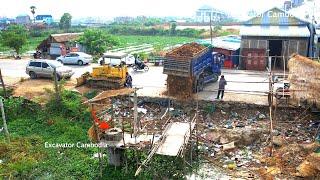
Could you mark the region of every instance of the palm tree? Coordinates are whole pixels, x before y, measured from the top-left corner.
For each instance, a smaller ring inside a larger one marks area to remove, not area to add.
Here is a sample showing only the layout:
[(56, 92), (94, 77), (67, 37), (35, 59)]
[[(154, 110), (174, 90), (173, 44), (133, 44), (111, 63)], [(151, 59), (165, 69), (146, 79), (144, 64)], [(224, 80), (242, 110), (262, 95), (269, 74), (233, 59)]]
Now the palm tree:
[(31, 10), (32, 15), (33, 13), (33, 18), (35, 24), (35, 18), (34, 14), (35, 16), (35, 11), (36, 7), (35, 6), (31, 6), (30, 8)]

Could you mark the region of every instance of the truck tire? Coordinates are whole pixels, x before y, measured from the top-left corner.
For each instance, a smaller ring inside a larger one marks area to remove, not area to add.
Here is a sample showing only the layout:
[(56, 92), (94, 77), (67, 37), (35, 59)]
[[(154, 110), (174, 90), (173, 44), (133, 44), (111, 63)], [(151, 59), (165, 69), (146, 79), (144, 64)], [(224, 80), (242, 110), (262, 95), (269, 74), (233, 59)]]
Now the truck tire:
[(213, 82), (217, 82), (219, 78), (219, 75), (218, 74), (214, 74), (213, 77)]
[(204, 79), (202, 76), (199, 80), (199, 92), (203, 91), (204, 87)]
[(199, 79), (197, 85), (197, 92), (199, 92), (203, 91), (204, 87), (204, 78), (202, 77), (200, 78)]

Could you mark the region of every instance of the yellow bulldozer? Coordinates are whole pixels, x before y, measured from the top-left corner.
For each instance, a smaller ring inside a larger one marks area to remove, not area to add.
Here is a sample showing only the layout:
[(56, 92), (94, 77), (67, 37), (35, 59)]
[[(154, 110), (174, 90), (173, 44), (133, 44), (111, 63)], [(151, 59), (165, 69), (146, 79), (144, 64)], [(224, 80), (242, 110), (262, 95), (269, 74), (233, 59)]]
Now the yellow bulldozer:
[(77, 78), (77, 86), (80, 86), (85, 84), (89, 86), (94, 88), (109, 89), (118, 89), (123, 88), (126, 80), (126, 74), (128, 70), (127, 66), (123, 65), (115, 66), (104, 65), (97, 67), (93, 67), (93, 69), (92, 73), (87, 72), (82, 75), (81, 77)]

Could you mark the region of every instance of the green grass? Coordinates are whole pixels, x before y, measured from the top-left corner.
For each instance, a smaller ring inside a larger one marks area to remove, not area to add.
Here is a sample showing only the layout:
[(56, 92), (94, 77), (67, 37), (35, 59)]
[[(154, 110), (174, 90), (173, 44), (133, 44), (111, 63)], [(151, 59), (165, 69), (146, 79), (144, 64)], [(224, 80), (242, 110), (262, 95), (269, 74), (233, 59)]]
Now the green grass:
[(164, 48), (165, 47), (183, 43), (186, 43), (194, 41), (196, 38), (183, 37), (171, 36), (133, 36), (117, 35), (119, 36), (114, 36), (119, 39), (120, 43), (120, 46), (118, 47), (126, 47), (135, 45), (146, 44), (151, 44), (160, 48)]
[[(131, 36), (121, 35), (117, 35), (113, 37), (117, 38), (120, 41), (120, 45), (114, 48), (126, 47), (144, 44), (149, 44), (153, 45), (153, 46), (161, 49), (165, 47), (183, 43), (191, 42), (195, 40), (195, 38), (182, 37), (170, 36), (137, 36), (133, 35)], [(27, 44), (23, 46), (22, 51), (23, 52), (34, 50), (35, 50), (38, 45), (45, 39), (48, 37), (46, 36), (42, 36), (44, 37), (32, 37), (28, 39)], [(9, 48), (5, 47), (0, 44), (0, 52), (5, 52), (11, 50)]]
[[(90, 113), (83, 113), (79, 118), (73, 118), (68, 114), (63, 113), (57, 109), (45, 108), (22, 98), (7, 98), (4, 102), (7, 117), (7, 121), (11, 142), (7, 143), (3, 134), (0, 135), (0, 165), (0, 179), (99, 179), (99, 162), (97, 158), (93, 158), (93, 155), (98, 152), (98, 148), (80, 148), (76, 147), (77, 143), (90, 143), (87, 133), (92, 124), (90, 117)], [(137, 168), (137, 161), (141, 162), (146, 159), (147, 153), (139, 151), (127, 150), (126, 155), (128, 164), (127, 171), (125, 167), (115, 167), (107, 164), (107, 156), (103, 161), (103, 179), (153, 179), (151, 178), (160, 179), (165, 176), (171, 179), (182, 179), (184, 168), (182, 159), (174, 157), (154, 156), (153, 160), (148, 167), (143, 170), (139, 176), (135, 177), (134, 174)], [(71, 92), (63, 92), (62, 97), (63, 101), (71, 102), (76, 101), (72, 104), (65, 104), (62, 108), (72, 110), (76, 105), (78, 109), (87, 108), (82, 104), (77, 102), (81, 97)], [(68, 143), (75, 144), (74, 148), (46, 148), (45, 143)], [(47, 103), (54, 103), (52, 100)]]

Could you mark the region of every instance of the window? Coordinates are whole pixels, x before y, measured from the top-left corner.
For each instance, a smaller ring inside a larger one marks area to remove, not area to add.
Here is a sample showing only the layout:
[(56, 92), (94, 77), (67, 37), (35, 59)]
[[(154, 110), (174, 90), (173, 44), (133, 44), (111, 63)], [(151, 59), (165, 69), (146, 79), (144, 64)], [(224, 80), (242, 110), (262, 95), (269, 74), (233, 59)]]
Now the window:
[(41, 67), (41, 62), (30, 62), (29, 66), (36, 67)]
[(201, 12), (197, 12), (196, 15), (197, 16), (201, 16)]
[(46, 63), (42, 63), (42, 68), (46, 68), (50, 66)]

